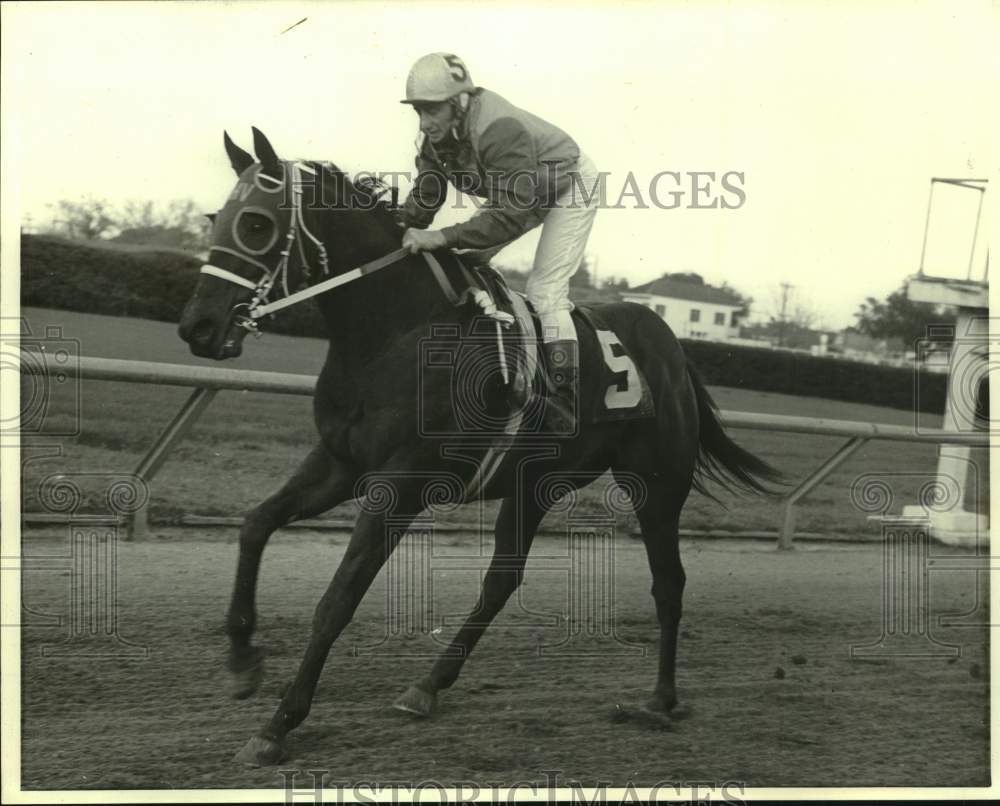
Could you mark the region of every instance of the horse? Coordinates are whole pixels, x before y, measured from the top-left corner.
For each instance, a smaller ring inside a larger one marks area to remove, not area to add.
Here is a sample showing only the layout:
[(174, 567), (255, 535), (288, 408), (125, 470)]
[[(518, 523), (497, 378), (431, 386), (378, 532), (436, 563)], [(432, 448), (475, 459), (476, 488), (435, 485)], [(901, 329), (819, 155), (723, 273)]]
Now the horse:
[[(267, 138), (254, 127), (254, 157), (224, 135), (225, 150), (239, 181), (214, 219), (210, 252), (179, 324), (179, 334), (195, 355), (220, 360), (240, 355), (244, 338), (267, 315), (303, 294), (312, 294), (325, 324), (330, 346), (313, 395), (318, 442), (286, 483), (247, 515), (240, 530), (236, 576), (226, 622), (234, 697), (253, 695), (262, 677), (262, 653), (254, 644), (256, 585), (263, 551), (273, 531), (294, 521), (316, 516), (345, 501), (358, 498), (362, 505), (344, 556), (316, 609), (305, 654), (271, 719), (237, 753), (234, 760), (252, 766), (275, 765), (288, 757), (287, 735), (307, 717), (327, 655), (406, 529), (431, 501), (500, 500), (494, 531), (494, 550), (475, 608), (430, 669), (395, 701), (395, 707), (419, 716), (432, 715), (439, 693), (452, 686), (481, 636), (521, 583), (536, 529), (554, 502), (537, 491), (543, 480), (562, 475), (567, 490), (577, 490), (610, 471), (631, 497), (652, 575), (652, 592), (660, 633), (657, 683), (643, 710), (668, 721), (681, 712), (675, 684), (675, 663), (685, 577), (679, 550), (679, 518), (691, 488), (708, 493), (707, 481), (744, 494), (775, 495), (768, 482), (782, 477), (772, 466), (736, 444), (725, 432), (716, 406), (667, 323), (645, 306), (619, 302), (591, 306), (590, 315), (605, 326), (603, 341), (574, 310), (580, 341), (579, 412), (585, 412), (632, 382), (652, 404), (648, 415), (595, 420), (582, 416), (572, 434), (514, 433), (508, 454), (522, 446), (532, 461), (500, 462), (478, 490), (471, 482), (492, 442), (477, 438), (510, 411), (512, 381), (499, 357), (505, 341), (472, 333), (485, 310), (453, 289), (468, 281), (468, 271), (450, 252), (411, 254), (403, 248), (393, 206), (369, 183), (353, 180), (331, 162), (280, 160)], [(471, 365), (498, 368), (474, 374), (476, 387), (456, 397), (454, 376), (420, 371), (421, 341), (444, 326), (471, 350)], [(482, 401), (487, 420), (458, 416), (462, 395)], [(618, 371), (619, 386), (605, 384), (609, 365)]]

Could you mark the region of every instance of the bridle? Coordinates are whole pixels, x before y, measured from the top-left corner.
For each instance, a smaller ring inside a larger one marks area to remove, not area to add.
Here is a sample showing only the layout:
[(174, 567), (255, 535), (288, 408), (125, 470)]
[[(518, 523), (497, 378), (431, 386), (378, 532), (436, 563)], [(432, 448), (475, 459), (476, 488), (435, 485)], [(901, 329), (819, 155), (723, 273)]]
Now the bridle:
[[(301, 162), (283, 161), (284, 175), (291, 183), (292, 201), (286, 235), (286, 241), (276, 266), (271, 268), (261, 261), (239, 250), (223, 246), (213, 246), (209, 253), (218, 252), (235, 257), (260, 271), (260, 278), (255, 282), (228, 270), (209, 263), (203, 265), (199, 272), (222, 279), (253, 291), (253, 296), (249, 302), (237, 304), (233, 309), (235, 323), (249, 332), (260, 335), (257, 319), (352, 281), (397, 262), (409, 254), (409, 250), (402, 248), (350, 271), (311, 286), (293, 294), (289, 294), (288, 273), (291, 256), (297, 244), (303, 274), (308, 278), (312, 276), (312, 268), (306, 253), (305, 243), (307, 239), (313, 243), (323, 275), (329, 275), (329, 262), (325, 244), (310, 231), (304, 216), (302, 172), (317, 174), (314, 168)], [(280, 193), (285, 187), (285, 181), (259, 172), (254, 178), (257, 187), (269, 193)], [(439, 279), (445, 275), (433, 256), (423, 253)], [(284, 297), (269, 302), (269, 295), (279, 282), (284, 293)], [(388, 187), (370, 188), (374, 202), (379, 201), (381, 195), (390, 191)], [(261, 181), (273, 183), (269, 188), (262, 185)], [(239, 313), (245, 307), (246, 313)]]
[[(301, 175), (303, 171), (315, 175), (315, 169), (305, 163), (284, 161), (284, 174), (292, 183), (292, 202), (285, 245), (274, 268), (241, 251), (227, 247), (213, 246), (210, 251), (228, 254), (256, 268), (262, 273), (257, 283), (223, 268), (209, 263), (202, 266), (200, 272), (251, 290), (254, 294), (249, 302), (236, 304), (233, 309), (234, 324), (260, 337), (257, 319), (356, 280), (397, 263), (410, 255), (409, 248), (403, 247), (353, 269), (317, 283), (295, 293), (288, 293), (288, 269), (293, 248), (297, 245), (303, 272), (307, 278), (311, 277), (311, 268), (304, 245), (306, 238), (314, 244), (323, 275), (329, 275), (329, 263), (325, 245), (308, 229), (303, 212)], [(447, 299), (454, 305), (460, 305), (470, 296), (488, 316), (497, 322), (499, 341), (501, 325), (508, 327), (513, 321), (513, 317), (497, 308), (486, 292), (478, 288), (465, 265), (459, 264), (468, 285), (467, 291), (458, 294), (437, 258), (428, 251), (420, 251), (422, 256)], [(277, 193), (284, 189), (284, 181), (259, 172), (254, 178), (256, 186), (268, 193)], [(383, 195), (391, 192), (395, 201), (394, 189), (376, 180), (361, 188), (368, 192), (373, 203), (378, 203)], [(269, 295), (279, 280), (285, 296), (269, 302)], [(261, 186), (262, 179), (274, 184), (270, 187)], [(239, 313), (245, 307), (246, 313)]]

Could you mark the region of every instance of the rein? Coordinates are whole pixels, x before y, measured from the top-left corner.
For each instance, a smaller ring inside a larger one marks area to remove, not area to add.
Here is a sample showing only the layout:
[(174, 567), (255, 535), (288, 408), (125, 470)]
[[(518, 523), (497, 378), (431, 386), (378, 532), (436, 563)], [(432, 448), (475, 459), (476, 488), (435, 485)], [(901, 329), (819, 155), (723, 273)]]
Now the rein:
[[(395, 264), (410, 254), (408, 248), (402, 247), (394, 251), (361, 266), (270, 303), (255, 306), (251, 303), (250, 315), (254, 320), (330, 290), (349, 283)], [(460, 299), (448, 281), (440, 264), (434, 256), (426, 252), (420, 252), (439, 281), (447, 284), (442, 286), (454, 304)]]

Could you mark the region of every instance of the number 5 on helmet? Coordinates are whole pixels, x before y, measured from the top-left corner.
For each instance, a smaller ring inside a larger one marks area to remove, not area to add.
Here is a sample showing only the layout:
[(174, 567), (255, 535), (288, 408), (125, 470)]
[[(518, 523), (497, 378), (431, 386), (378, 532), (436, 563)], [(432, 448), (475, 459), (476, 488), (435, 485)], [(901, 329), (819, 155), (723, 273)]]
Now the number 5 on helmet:
[(443, 53), (432, 53), (422, 57), (414, 64), (409, 73), (406, 84), (406, 97), (400, 103), (409, 104), (425, 102), (441, 102), (446, 101), (464, 92), (472, 92), (476, 89), (466, 66), (462, 60), (453, 54)]

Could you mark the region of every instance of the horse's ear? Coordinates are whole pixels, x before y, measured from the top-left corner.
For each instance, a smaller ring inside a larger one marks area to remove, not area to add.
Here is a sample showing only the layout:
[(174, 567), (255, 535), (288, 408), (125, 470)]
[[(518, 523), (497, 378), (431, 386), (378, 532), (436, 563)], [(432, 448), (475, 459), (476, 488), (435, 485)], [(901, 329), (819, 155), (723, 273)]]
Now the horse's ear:
[(276, 153), (266, 137), (258, 128), (252, 126), (255, 153), (265, 172), (272, 175), (278, 176), (279, 172), (279, 160)]
[(239, 177), (248, 167), (254, 163), (254, 158), (247, 152), (237, 146), (224, 130), (224, 145), (232, 167)]

